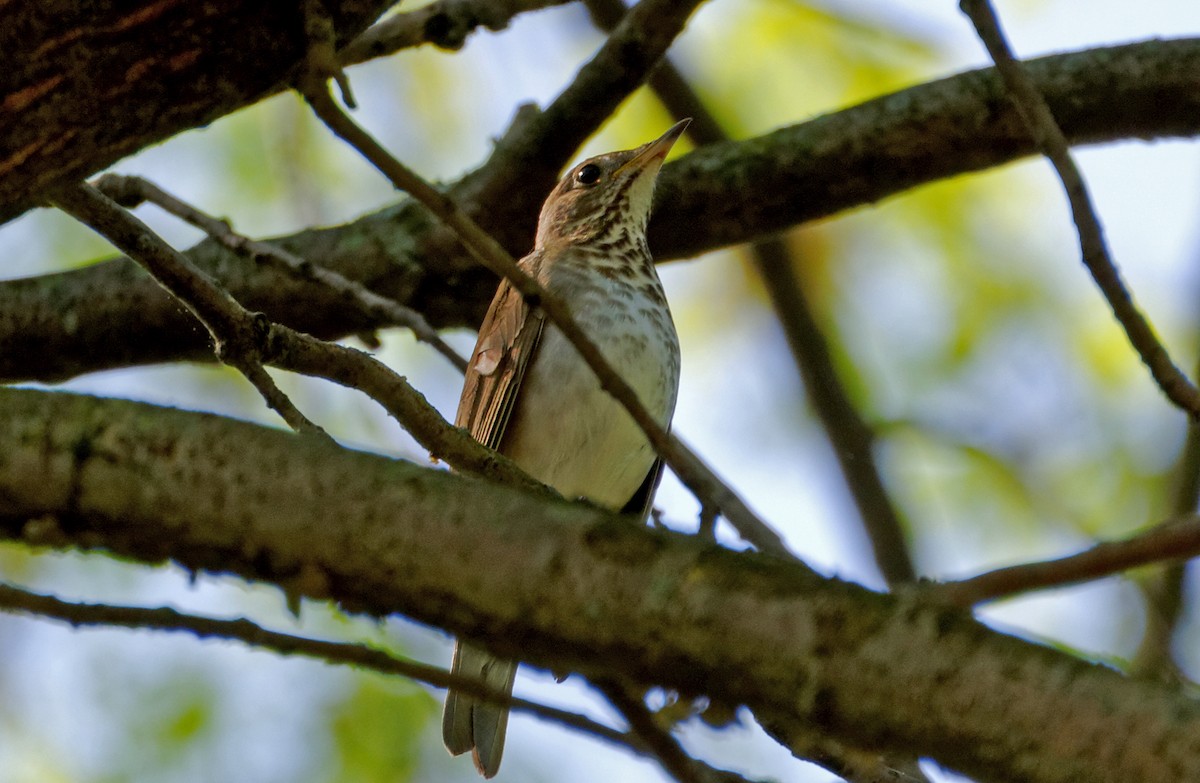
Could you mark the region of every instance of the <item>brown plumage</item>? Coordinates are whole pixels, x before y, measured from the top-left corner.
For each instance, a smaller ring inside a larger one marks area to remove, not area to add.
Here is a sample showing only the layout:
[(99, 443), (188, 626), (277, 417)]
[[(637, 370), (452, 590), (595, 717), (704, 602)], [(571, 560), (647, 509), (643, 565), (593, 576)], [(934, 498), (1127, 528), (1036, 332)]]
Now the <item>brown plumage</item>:
[[(507, 282), (503, 280), (486, 315), (468, 368), (456, 420), (480, 442), (510, 457), (526, 471), (567, 497), (581, 497), (611, 509), (646, 514), (662, 468), (643, 434), (623, 408), (599, 387), (599, 381), (564, 337)], [(687, 124), (686, 119), (656, 140), (638, 148), (594, 157), (572, 168), (547, 198), (540, 215), (535, 248), (518, 264), (546, 288), (564, 298), (576, 320), (662, 424), (668, 426), (674, 409), (679, 377), (679, 347), (671, 315), (644, 237), (655, 179), (664, 158)], [(507, 708), (484, 704), (453, 690), (448, 693), (443, 719), (443, 739), (452, 754), (472, 751), (477, 768), (486, 778), (495, 775), (501, 759), (508, 716)], [(511, 692), (517, 662), (497, 659), (477, 647), (458, 642), (451, 671), (481, 680), (496, 690)]]

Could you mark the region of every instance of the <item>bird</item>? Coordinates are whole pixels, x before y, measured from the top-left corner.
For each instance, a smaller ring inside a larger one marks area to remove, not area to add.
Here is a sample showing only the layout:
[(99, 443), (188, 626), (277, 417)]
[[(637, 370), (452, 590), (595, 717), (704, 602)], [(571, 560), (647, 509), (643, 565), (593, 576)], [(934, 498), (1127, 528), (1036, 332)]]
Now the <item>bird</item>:
[[(662, 462), (626, 409), (599, 386), (599, 380), (568, 339), (507, 280), (501, 281), (487, 312), (469, 361), (455, 421), (478, 441), (508, 457), (531, 476), (571, 499), (579, 499), (645, 519), (661, 475)], [(564, 301), (576, 322), (635, 391), (640, 401), (662, 426), (669, 427), (677, 399), (680, 373), (680, 350), (675, 325), (645, 237), (654, 189), (661, 164), (690, 121), (684, 119), (655, 139), (634, 149), (593, 156), (570, 169), (547, 197), (540, 212), (533, 250), (518, 262), (520, 268)], [(451, 755), (472, 752), (477, 771), (487, 779), (498, 773), (508, 722), (508, 707), (483, 702), (450, 688), (443, 713), (443, 740)], [(518, 662), (496, 658), (476, 645), (457, 641), (450, 672), (482, 682), (495, 691), (511, 693)]]

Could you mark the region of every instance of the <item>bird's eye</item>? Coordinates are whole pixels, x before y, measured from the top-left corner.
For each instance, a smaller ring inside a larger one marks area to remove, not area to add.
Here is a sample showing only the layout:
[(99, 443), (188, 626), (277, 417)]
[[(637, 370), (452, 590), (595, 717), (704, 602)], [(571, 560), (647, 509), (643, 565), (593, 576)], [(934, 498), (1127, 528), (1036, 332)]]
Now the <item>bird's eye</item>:
[(592, 185), (599, 181), (602, 172), (599, 166), (592, 164), (586, 164), (579, 169), (575, 176), (575, 180), (582, 185)]

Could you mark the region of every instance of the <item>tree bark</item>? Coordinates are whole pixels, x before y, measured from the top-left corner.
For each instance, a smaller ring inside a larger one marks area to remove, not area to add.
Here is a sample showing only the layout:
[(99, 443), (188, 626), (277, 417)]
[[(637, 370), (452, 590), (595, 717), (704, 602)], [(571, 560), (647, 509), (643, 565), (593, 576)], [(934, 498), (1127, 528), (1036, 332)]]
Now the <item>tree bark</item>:
[[(140, 0), (122, 3), (80, 3), (73, 0), (42, 0), (38, 2), (0, 3), (4, 15), (0, 40), (0, 223), (32, 207), (45, 189), (85, 177), (138, 150), (252, 104), (285, 83), (305, 55), (307, 43), (301, 2), (262, 2), (258, 0), (209, 0), (201, 4), (184, 0)], [(345, 44), (377, 18), (395, 0), (324, 0), (340, 42)]]
[(382, 616), (397, 612), (480, 641), (495, 652), (556, 670), (663, 686), (811, 724), (848, 744), (929, 756), (982, 780), (1179, 782), (1200, 766), (1200, 705), (1177, 692), (988, 629), (961, 612), (923, 602), (915, 590), (887, 596), (818, 575), (797, 562), (724, 549), (694, 537), (652, 530), (584, 505), (567, 503), (209, 415), (59, 393), (0, 389), (0, 537), (40, 546), (96, 549), (152, 564), (169, 558), (190, 570), (211, 569), (275, 583), (312, 598), (332, 598), (350, 610)]

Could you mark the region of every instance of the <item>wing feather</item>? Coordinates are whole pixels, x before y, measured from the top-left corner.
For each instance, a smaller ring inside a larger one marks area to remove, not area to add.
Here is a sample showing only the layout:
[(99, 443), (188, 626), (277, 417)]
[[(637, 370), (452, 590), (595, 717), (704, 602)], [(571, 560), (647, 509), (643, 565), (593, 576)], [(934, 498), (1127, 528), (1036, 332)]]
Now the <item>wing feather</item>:
[(538, 346), (544, 327), (544, 317), (542, 312), (531, 310), (521, 294), (505, 279), (500, 285), (480, 329), (479, 336), (468, 367), (455, 423), (467, 429), (476, 440), (490, 448), (497, 449), (512, 415), (523, 379)]

